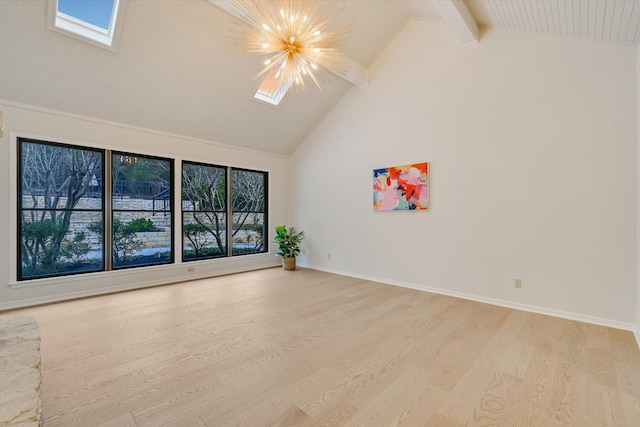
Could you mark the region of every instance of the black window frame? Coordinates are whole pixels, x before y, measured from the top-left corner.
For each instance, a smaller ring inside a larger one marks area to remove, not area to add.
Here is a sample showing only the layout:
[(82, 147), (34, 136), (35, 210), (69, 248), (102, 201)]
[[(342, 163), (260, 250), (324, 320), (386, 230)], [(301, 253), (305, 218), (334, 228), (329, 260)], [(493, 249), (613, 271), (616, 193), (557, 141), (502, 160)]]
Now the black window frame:
[(109, 204), (110, 209), (108, 213), (111, 219), (111, 224), (113, 227), (114, 219), (114, 213), (121, 212), (155, 212), (155, 209), (150, 210), (134, 210), (114, 209), (113, 202), (115, 192), (112, 187), (114, 179), (113, 174), (113, 160), (115, 156), (119, 156), (132, 159), (138, 159), (143, 158), (169, 162), (169, 168), (168, 191), (169, 201), (170, 225), (171, 230), (169, 234), (170, 238), (170, 255), (168, 260), (143, 264), (125, 265), (115, 265), (114, 258), (115, 253), (112, 236), (109, 240), (113, 243), (109, 255), (111, 256), (110, 271), (115, 271), (136, 268), (171, 264), (175, 263), (175, 202), (174, 198), (175, 188), (175, 160), (171, 158), (114, 150), (107, 150), (110, 156), (111, 185), (109, 196), (112, 200)]
[[(217, 164), (182, 160), (182, 173), (184, 175), (185, 165), (190, 165), (225, 169), (225, 182), (226, 188), (225, 199), (226, 201), (225, 206), (226, 210), (225, 215), (226, 224), (225, 233), (225, 253), (220, 255), (207, 255), (195, 257), (185, 257), (185, 234), (183, 229), (181, 234), (182, 242), (182, 263), (204, 260), (234, 257), (248, 255), (264, 254), (269, 252), (268, 243), (268, 211), (269, 189), (268, 185), (269, 179), (269, 173), (265, 171), (243, 168), (227, 166)], [(263, 214), (263, 232), (262, 236), (263, 242), (261, 251), (257, 251), (241, 253), (233, 253), (233, 216), (234, 212), (246, 212), (244, 211), (234, 211), (232, 203), (233, 199), (233, 171), (241, 171), (261, 174), (263, 178), (264, 192), (263, 211), (251, 212)], [(183, 206), (184, 200), (184, 188), (181, 187), (181, 199), (180, 203), (182, 212), (181, 215), (182, 226), (184, 229), (185, 221), (185, 213), (190, 214), (194, 212), (193, 210), (185, 211)], [(182, 174), (179, 182), (183, 182)]]
[[(229, 215), (229, 169), (227, 166), (207, 163), (183, 160), (181, 166), (181, 174), (180, 178), (181, 186), (181, 223), (182, 231), (181, 235), (182, 243), (182, 262), (188, 262), (202, 260), (224, 258), (229, 256), (229, 240), (228, 235)], [(200, 167), (216, 168), (224, 170), (225, 200), (224, 212), (225, 238), (225, 251), (219, 255), (209, 255), (189, 257), (185, 257), (185, 247), (186, 239), (184, 230), (185, 222), (185, 215), (196, 213), (206, 213), (223, 212), (215, 210), (184, 210), (184, 181), (185, 165), (190, 165)]]
[[(263, 227), (262, 240), (263, 238), (262, 250), (258, 251), (239, 253), (233, 253), (233, 241), (229, 242), (228, 251), (231, 256), (240, 256), (260, 254), (268, 252), (268, 204), (269, 176), (268, 172), (245, 168), (233, 167), (229, 167), (229, 176), (230, 180), (229, 187), (230, 188), (228, 205), (229, 211), (229, 218), (232, 228), (233, 226), (233, 214), (237, 212), (246, 213), (261, 213), (263, 216)], [(236, 211), (233, 207), (233, 173), (234, 171), (255, 173), (263, 175), (264, 196), (263, 211)], [(233, 237), (233, 233), (231, 233), (230, 241)]]
[[(106, 200), (105, 182), (107, 150), (56, 142), (24, 137), (18, 137), (17, 140), (17, 208), (16, 227), (17, 231), (16, 246), (17, 271), (16, 279), (19, 281), (26, 281), (57, 277), (62, 277), (90, 273), (101, 272), (106, 270), (106, 259), (107, 253), (106, 246), (103, 238), (102, 249), (102, 265), (100, 269), (83, 270), (75, 271), (67, 271), (49, 274), (26, 276), (23, 273), (22, 240), (23, 242), (23, 215), (24, 211), (49, 211), (53, 210), (60, 211), (85, 212), (101, 212), (101, 219), (104, 224), (106, 212), (105, 204)], [(100, 178), (102, 183), (101, 198), (101, 209), (88, 209), (84, 208), (72, 209), (57, 208), (55, 209), (35, 208), (24, 208), (23, 203), (23, 179), (24, 175), (23, 156), (23, 143), (36, 144), (67, 149), (100, 153), (102, 157), (101, 171)]]

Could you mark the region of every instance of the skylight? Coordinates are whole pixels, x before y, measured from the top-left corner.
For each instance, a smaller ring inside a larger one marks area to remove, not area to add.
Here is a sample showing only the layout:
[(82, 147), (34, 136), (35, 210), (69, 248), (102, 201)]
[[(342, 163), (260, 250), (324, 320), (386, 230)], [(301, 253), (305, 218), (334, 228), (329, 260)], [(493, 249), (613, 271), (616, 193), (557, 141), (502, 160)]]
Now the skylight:
[(254, 98), (272, 105), (278, 106), (281, 101), (289, 90), (291, 85), (289, 81), (281, 79), (277, 69), (275, 69), (266, 74), (258, 90), (254, 96)]
[(50, 28), (59, 31), (64, 32), (77, 38), (81, 38), (90, 42), (111, 48), (115, 47), (115, 37), (122, 23), (122, 10), (126, 0), (49, 0), (50, 8)]

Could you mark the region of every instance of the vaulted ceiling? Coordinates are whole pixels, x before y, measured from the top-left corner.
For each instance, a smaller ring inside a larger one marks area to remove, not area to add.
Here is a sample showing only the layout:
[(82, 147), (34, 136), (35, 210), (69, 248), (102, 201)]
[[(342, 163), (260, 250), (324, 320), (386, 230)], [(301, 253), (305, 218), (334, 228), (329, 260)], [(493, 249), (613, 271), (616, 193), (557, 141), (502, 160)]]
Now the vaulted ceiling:
[[(47, 0), (7, 1), (0, 3), (0, 99), (68, 112), (286, 156), (293, 151), (352, 86), (344, 79), (336, 77), (324, 82), (321, 91), (309, 84), (305, 92), (286, 97), (277, 108), (252, 99), (260, 82), (253, 78), (261, 66), (261, 58), (241, 53), (227, 42), (227, 30), (233, 26), (234, 17), (211, 0), (129, 0), (124, 11), (124, 25), (116, 51), (107, 50), (47, 29)], [(409, 19), (444, 21), (451, 26), (453, 36), (461, 39), (466, 25), (451, 21), (447, 7), (464, 8), (475, 26), (574, 37), (637, 47), (640, 37), (640, 1), (628, 0), (412, 0), (338, 0), (333, 26), (350, 26), (351, 32), (345, 53), (365, 70)]]

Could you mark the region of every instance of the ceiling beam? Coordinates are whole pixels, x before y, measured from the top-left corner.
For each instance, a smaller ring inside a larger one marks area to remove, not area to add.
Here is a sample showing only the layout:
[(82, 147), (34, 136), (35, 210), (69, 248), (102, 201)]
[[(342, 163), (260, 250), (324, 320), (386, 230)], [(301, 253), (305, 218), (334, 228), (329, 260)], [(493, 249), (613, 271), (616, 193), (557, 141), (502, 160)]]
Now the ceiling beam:
[[(349, 72), (344, 73), (332, 72), (337, 76), (344, 79), (358, 88), (362, 88), (368, 85), (368, 70), (364, 67), (350, 58), (346, 58)], [(208, 1), (230, 14), (236, 16), (235, 10), (232, 6), (230, 0), (210, 0)]]
[(345, 73), (334, 72), (335, 75), (344, 79), (353, 85), (359, 88), (367, 87), (368, 83), (368, 69), (362, 66), (358, 63), (347, 57), (347, 66), (349, 71)]
[(458, 37), (463, 47), (479, 42), (479, 31), (478, 26), (464, 0), (439, 0), (431, 2), (438, 11), (447, 24), (451, 27)]

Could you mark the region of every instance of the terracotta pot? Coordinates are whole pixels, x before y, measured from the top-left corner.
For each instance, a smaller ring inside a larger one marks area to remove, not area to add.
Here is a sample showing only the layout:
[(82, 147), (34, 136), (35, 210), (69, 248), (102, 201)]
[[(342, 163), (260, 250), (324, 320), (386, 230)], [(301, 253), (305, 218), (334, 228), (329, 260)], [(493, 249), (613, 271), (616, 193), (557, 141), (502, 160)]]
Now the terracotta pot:
[(292, 271), (296, 269), (296, 259), (295, 257), (291, 257), (287, 258), (284, 257), (282, 258), (283, 262), (283, 269), (286, 271)]

